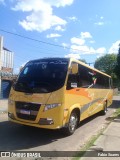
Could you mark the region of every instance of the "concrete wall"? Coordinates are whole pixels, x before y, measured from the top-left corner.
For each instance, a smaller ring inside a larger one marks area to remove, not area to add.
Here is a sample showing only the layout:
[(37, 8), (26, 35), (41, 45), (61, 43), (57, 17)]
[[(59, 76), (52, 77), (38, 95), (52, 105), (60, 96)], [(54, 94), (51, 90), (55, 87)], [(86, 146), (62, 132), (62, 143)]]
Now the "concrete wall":
[(8, 100), (0, 100), (0, 113), (2, 113), (3, 111), (3, 113), (8, 111)]
[(3, 107), (8, 105), (8, 99), (6, 100), (0, 100), (0, 107), (3, 106)]

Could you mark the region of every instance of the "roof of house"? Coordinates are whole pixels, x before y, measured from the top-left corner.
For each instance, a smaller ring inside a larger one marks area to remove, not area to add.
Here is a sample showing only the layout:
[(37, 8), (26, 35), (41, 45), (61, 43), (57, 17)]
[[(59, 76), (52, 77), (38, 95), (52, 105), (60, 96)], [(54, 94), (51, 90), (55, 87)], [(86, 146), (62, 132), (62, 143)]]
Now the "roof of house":
[(3, 50), (5, 50), (11, 52), (11, 51), (4, 47), (3, 46)]

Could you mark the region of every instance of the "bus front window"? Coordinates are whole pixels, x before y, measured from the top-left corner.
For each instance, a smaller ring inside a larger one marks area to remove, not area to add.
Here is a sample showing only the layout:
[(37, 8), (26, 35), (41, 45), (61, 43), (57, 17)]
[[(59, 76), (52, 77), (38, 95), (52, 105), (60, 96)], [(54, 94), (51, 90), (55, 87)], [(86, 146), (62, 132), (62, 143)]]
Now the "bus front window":
[(47, 59), (40, 59), (42, 60), (37, 60), (28, 62), (25, 66), (21, 72), (15, 85), (14, 88), (17, 91), (28, 93), (49, 93), (55, 91), (59, 89), (64, 85), (66, 77), (68, 66), (68, 60), (61, 60), (51, 59), (53, 60)]

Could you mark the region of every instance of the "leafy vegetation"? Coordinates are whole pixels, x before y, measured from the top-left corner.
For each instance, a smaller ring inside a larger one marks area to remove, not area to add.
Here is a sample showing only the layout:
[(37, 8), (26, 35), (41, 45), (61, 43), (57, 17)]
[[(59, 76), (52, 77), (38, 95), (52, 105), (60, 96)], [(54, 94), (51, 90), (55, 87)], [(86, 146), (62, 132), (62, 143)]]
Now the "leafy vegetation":
[(95, 61), (95, 63), (94, 67), (110, 75), (112, 75), (114, 73), (114, 69), (116, 65), (117, 59), (117, 55), (115, 54), (106, 54), (106, 55), (99, 58)]
[(97, 134), (92, 136), (81, 149), (79, 153), (80, 154), (77, 154), (75, 158), (71, 159), (74, 160), (80, 160), (84, 155), (85, 153), (86, 155), (86, 151), (89, 150), (92, 145), (93, 147), (93, 145), (95, 142), (103, 132), (107, 127), (107, 124), (105, 127), (100, 130), (99, 130)]
[(93, 146), (95, 142), (101, 135), (102, 133), (103, 135), (103, 133), (110, 123), (116, 118), (120, 116), (120, 107), (117, 109), (116, 110), (113, 114), (109, 123), (108, 123), (100, 130), (99, 131), (97, 134), (92, 136), (81, 149), (79, 154), (74, 158), (71, 160), (79, 160), (83, 157), (87, 150), (89, 150), (91, 146)]
[(118, 118), (116, 117), (120, 116), (120, 108), (116, 109), (116, 110), (113, 115), (114, 118)]
[(119, 43), (119, 48), (117, 58), (117, 64), (115, 68), (115, 72), (119, 80), (120, 80), (120, 45)]
[(101, 71), (106, 73), (112, 77), (113, 81), (114, 88), (115, 87), (117, 87), (119, 83), (115, 70), (115, 69), (117, 62), (117, 55), (113, 53), (114, 54), (107, 54), (99, 58), (95, 61), (95, 63), (94, 67), (98, 69), (98, 70), (102, 70)]

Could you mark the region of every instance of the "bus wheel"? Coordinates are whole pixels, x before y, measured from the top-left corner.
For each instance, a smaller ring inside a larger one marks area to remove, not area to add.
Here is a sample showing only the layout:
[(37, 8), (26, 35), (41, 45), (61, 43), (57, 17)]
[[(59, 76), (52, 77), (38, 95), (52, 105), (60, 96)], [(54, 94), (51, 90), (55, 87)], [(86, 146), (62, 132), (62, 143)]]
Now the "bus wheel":
[(68, 136), (73, 134), (75, 131), (77, 127), (78, 123), (78, 116), (76, 112), (74, 111), (73, 111), (70, 116), (69, 122), (67, 126), (67, 128), (65, 128), (65, 132)]
[(107, 102), (105, 102), (104, 105), (104, 107), (102, 111), (101, 110), (102, 115), (106, 115), (107, 111)]

